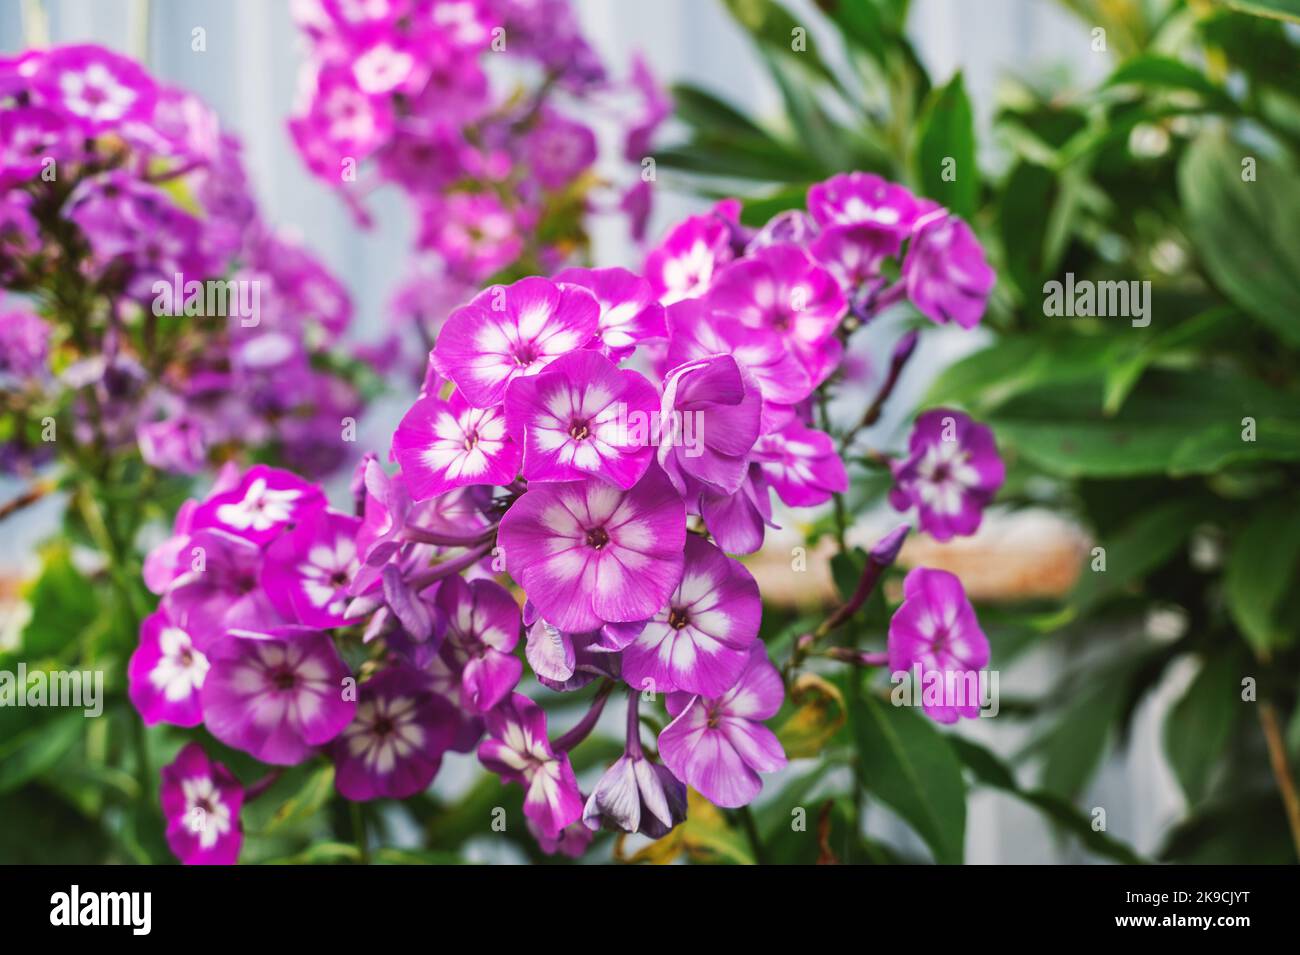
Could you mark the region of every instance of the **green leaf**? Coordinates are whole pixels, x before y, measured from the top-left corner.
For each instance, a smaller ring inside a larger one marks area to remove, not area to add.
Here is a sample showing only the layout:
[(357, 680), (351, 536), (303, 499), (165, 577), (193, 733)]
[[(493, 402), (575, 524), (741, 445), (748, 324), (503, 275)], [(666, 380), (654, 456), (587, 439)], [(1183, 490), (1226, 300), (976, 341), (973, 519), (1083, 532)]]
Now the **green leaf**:
[(1010, 768), (988, 749), (970, 740), (960, 737), (953, 737), (952, 742), (958, 756), (979, 782), (1008, 793), (1037, 809), (1063, 830), (1077, 837), (1082, 845), (1094, 854), (1126, 864), (1141, 864), (1145, 861), (1127, 845), (1093, 828), (1091, 819), (1066, 799), (1050, 791), (1025, 789), (1018, 784)]
[(965, 90), (962, 75), (959, 71), (947, 85), (932, 90), (920, 120), (920, 133), (915, 154), (915, 162), (925, 194), (944, 205), (959, 216), (970, 219), (977, 209), (980, 183), (971, 105)]
[(28, 598), (32, 608), (32, 615), (23, 632), (20, 646), (28, 659), (55, 655), (80, 635), (99, 615), (95, 589), (81, 572), (74, 567), (67, 546), (54, 545), (43, 551), (44, 567)]
[(1225, 0), (1226, 5), (1231, 8), (1252, 15), (1300, 23), (1300, 0)]
[(322, 809), (334, 794), (334, 768), (331, 764), (312, 769), (304, 779), (286, 780), (287, 785), (275, 784), (260, 800), (275, 808), (272, 815), (257, 831), (258, 835), (267, 836), (309, 819)]
[(671, 89), (675, 116), (682, 121), (703, 131), (716, 134), (723, 131), (739, 134), (760, 140), (770, 138), (769, 134), (756, 123), (729, 103), (702, 88), (687, 84), (676, 84)]
[(1061, 189), (1053, 170), (1022, 160), (1012, 170), (1003, 187), (997, 229), (1009, 275), (1026, 302), (1039, 301), (1044, 280), (1056, 270), (1056, 261), (1049, 257), (1048, 241), (1050, 216), (1061, 196)]
[(866, 788), (908, 822), (927, 843), (938, 863), (957, 864), (963, 859), (966, 810), (965, 805), (965, 784), (958, 761), (947, 738), (936, 730), (935, 725), (915, 708), (886, 705), (862, 689), (855, 679), (846, 694), (850, 711), (850, 721), (859, 758), (860, 776)]
[(1105, 751), (1112, 723), (1122, 710), (1124, 683), (1117, 679), (1106, 679), (1076, 693), (1049, 732), (1040, 742), (1044, 757), (1042, 785), (1046, 790), (1065, 796), (1072, 796), (1080, 792), (1093, 775)]
[(1270, 501), (1260, 507), (1232, 545), (1225, 571), (1225, 592), (1231, 616), (1247, 642), (1257, 654), (1267, 657), (1276, 651), (1294, 644), (1297, 635), (1295, 621), (1284, 621), (1279, 613), (1284, 599), (1294, 587), (1300, 567), (1300, 508), (1292, 501)]
[(1219, 654), (1205, 659), (1200, 671), (1183, 696), (1168, 713), (1164, 726), (1165, 753), (1190, 804), (1199, 804), (1206, 796), (1213, 772), (1227, 744), (1241, 707), (1241, 663), (1231, 654)]
[(1145, 53), (1128, 60), (1115, 70), (1106, 82), (1107, 87), (1131, 84), (1144, 89), (1154, 87), (1188, 90), (1196, 93), (1217, 109), (1235, 112), (1237, 108), (1235, 103), (1223, 88), (1210, 81), (1200, 70), (1172, 57), (1151, 53)]
[[(1300, 208), (1300, 185), (1294, 170), (1282, 168), (1247, 148), (1229, 141), (1221, 132), (1209, 131), (1198, 138), (1183, 156), (1178, 172), (1179, 192), (1188, 215), (1188, 230), (1211, 277), (1230, 299), (1292, 345), (1300, 347), (1300, 230), (1296, 230), (1296, 210)], [(1243, 160), (1249, 157), (1256, 161), (1255, 181), (1243, 181)]]
[[(837, 81), (816, 50), (812, 37), (807, 33), (806, 26), (798, 21), (780, 4), (772, 0), (723, 0), (725, 7), (737, 22), (752, 35), (760, 46), (785, 58), (785, 62), (797, 62), (833, 84)], [(797, 50), (793, 48), (797, 30), (801, 30), (806, 49)]]
[(1069, 600), (1069, 608), (1074, 616), (1081, 616), (1125, 590), (1128, 586), (1164, 564), (1182, 545), (1195, 526), (1195, 522), (1205, 509), (1205, 500), (1197, 496), (1176, 498), (1155, 506), (1142, 509), (1123, 529), (1100, 537), (1095, 543), (1105, 549), (1105, 570), (1093, 571), (1091, 561), (1084, 568)]
[(21, 731), (0, 740), (0, 793), (10, 792), (49, 769), (80, 740), (86, 727), (86, 718), (79, 708), (26, 725)]
[[(1219, 371), (1201, 370), (1193, 373), (1149, 372), (1118, 414), (1108, 418), (1103, 411), (1104, 382), (1100, 379), (1094, 384), (1049, 386), (1017, 396), (986, 417), (1001, 443), (1013, 448), (1034, 464), (1059, 476), (1118, 478), (1160, 473), (1176, 476), (1211, 473), (1240, 460), (1300, 460), (1300, 402), (1293, 396), (1246, 377)], [(1243, 419), (1255, 419), (1256, 440), (1243, 440)]]

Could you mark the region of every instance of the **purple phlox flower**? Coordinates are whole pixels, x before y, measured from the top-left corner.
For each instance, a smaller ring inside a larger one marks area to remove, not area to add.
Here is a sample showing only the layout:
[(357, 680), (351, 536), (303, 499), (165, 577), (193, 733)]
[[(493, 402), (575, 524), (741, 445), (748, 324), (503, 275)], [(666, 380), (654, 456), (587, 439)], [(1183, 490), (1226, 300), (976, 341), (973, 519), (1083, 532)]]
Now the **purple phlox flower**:
[(458, 192), (424, 200), (420, 209), (421, 227), (417, 242), (421, 248), (433, 250), (443, 257), (450, 271), (473, 282), (481, 282), (517, 258), (523, 247), (522, 234), (529, 224), (523, 216), (524, 210), (512, 210), (491, 194)]
[(415, 672), (402, 667), (388, 667), (359, 686), (355, 717), (330, 746), (336, 770), (335, 786), (345, 798), (356, 801), (384, 798), (403, 799), (425, 790), (438, 772), (442, 756), (453, 742), (454, 716), (448, 703), (430, 691), (426, 682)]
[(532, 819), (527, 819), (527, 827), (538, 843), (540, 849), (547, 855), (561, 855), (574, 859), (580, 858), (584, 855), (594, 838), (594, 833), (585, 826), (581, 819), (568, 825), (553, 837), (547, 835)]
[(731, 241), (733, 215), (728, 215), (731, 209), (720, 204), (712, 213), (689, 217), (671, 229), (660, 244), (647, 255), (642, 271), (661, 302), (666, 305), (705, 294), (710, 288), (716, 272), (734, 257)]
[(910, 437), (908, 457), (892, 465), (895, 485), (890, 494), (891, 504), (900, 511), (916, 506), (921, 528), (937, 540), (945, 541), (953, 537), (973, 534), (980, 526), (983, 511), (993, 499), (1005, 479), (1005, 467), (998, 453), (992, 430), (987, 426), (976, 423), (962, 412), (940, 408), (925, 412), (917, 418)]
[(354, 719), (357, 703), (345, 690), (350, 671), (326, 634), (302, 628), (282, 628), (269, 634), (235, 630), (209, 649), (210, 668), (200, 694), (205, 724), (214, 737), (267, 763), (289, 766), (304, 761), (314, 749), (334, 739)]
[(145, 619), (141, 625), (140, 642), (130, 660), (128, 671), (130, 699), (147, 726), (162, 722), (182, 726), (197, 726), (202, 720), (199, 693), (209, 668), (208, 659), (184, 629), (173, 623), (165, 610), (159, 610)]
[(625, 491), (599, 480), (533, 486), (514, 503), (502, 519), (498, 538), (504, 550), (507, 571), (522, 587), (541, 615), (560, 629), (576, 633), (592, 632), (607, 622), (631, 622), (647, 619), (662, 607), (681, 578), (685, 537), (685, 508), (679, 495), (660, 469), (652, 466), (636, 486)]
[(167, 824), (166, 837), (172, 852), (186, 865), (232, 865), (237, 862), (243, 835), (239, 817), (244, 799), (244, 789), (225, 766), (209, 759), (198, 742), (191, 742), (181, 749), (173, 762), (162, 769), (160, 797), (162, 812)]
[(718, 493), (734, 493), (744, 480), (750, 452), (762, 429), (762, 395), (754, 375), (731, 355), (723, 354), (688, 362), (673, 369), (666, 378), (661, 406), (658, 461), (680, 494), (687, 494), (689, 478)]
[(567, 118), (548, 108), (543, 108), (535, 125), (526, 136), (524, 146), (530, 167), (538, 182), (547, 189), (559, 189), (569, 184), (595, 161), (597, 154), (596, 137), (587, 126)]
[(965, 691), (967, 684), (962, 681), (960, 694), (949, 696), (948, 689), (966, 676), (977, 674), (989, 661), (989, 645), (959, 578), (947, 571), (915, 567), (904, 579), (904, 600), (891, 618), (888, 635), (888, 657), (891, 673), (906, 673), (916, 666), (921, 670), (922, 686), (917, 688), (926, 714), (939, 722), (952, 723), (961, 717), (976, 718), (981, 707), (977, 691), (973, 697)]
[(834, 226), (872, 224), (893, 230), (900, 240), (907, 236), (922, 210), (920, 201), (906, 188), (870, 173), (853, 172), (836, 175), (809, 188), (807, 205), (810, 215), (823, 229)]
[(0, 314), (0, 383), (6, 387), (41, 377), (46, 373), (50, 339), (52, 328), (46, 321), (30, 311), (19, 309)]
[(364, 495), (362, 507), (362, 522), (357, 531), (356, 544), (358, 555), (367, 566), (374, 567), (387, 563), (401, 546), (401, 536), (411, 504), (410, 497), (401, 475), (390, 477), (376, 459), (369, 458), (359, 468)]
[(512, 654), (518, 642), (521, 626), (520, 611), (509, 591), (490, 580), (477, 580), (467, 583), (458, 576), (450, 576), (439, 585), (436, 602), (446, 621), (446, 649), (461, 670), (462, 682), (461, 701), (476, 712), (486, 713), (507, 697), (517, 684), (522, 674), (522, 662)]
[(982, 247), (967, 224), (943, 209), (936, 208), (925, 215), (916, 223), (902, 267), (902, 277), (908, 297), (921, 312), (938, 324), (954, 323), (965, 329), (976, 327), (983, 315), (996, 275), (985, 259)]
[(324, 495), (320, 488), (290, 472), (257, 464), (247, 471), (236, 486), (211, 496), (196, 509), (193, 519), (195, 527), (214, 527), (262, 545), (278, 536), (286, 525), (302, 519), (306, 514), (324, 504)]
[(209, 641), (230, 628), (253, 629), (272, 627), (291, 620), (278, 611), (261, 584), (263, 553), (257, 544), (221, 529), (208, 527), (194, 531), (178, 555), (178, 563), (185, 568), (169, 585), (162, 602), (169, 615), (198, 641)]
[(790, 209), (779, 213), (771, 219), (751, 238), (744, 251), (747, 256), (758, 250), (773, 245), (791, 244), (805, 247), (815, 240), (818, 234), (818, 226), (804, 211), (796, 209)]
[(882, 283), (881, 266), (884, 260), (898, 255), (903, 238), (895, 229), (875, 222), (865, 222), (853, 224), (829, 226), (809, 246), (810, 256), (831, 273), (848, 296), (855, 297), (863, 290)]
[(181, 474), (197, 474), (206, 464), (208, 447), (203, 422), (194, 415), (181, 411), (161, 420), (142, 423), (136, 429), (137, 439), (143, 459), (150, 465), (161, 470)]
[(602, 352), (613, 361), (619, 362), (629, 356), (641, 342), (667, 337), (667, 330), (663, 306), (659, 303), (649, 282), (629, 270), (618, 268), (594, 269), (568, 268), (555, 275), (555, 281), (585, 287), (596, 298), (600, 311), (597, 327), (598, 344)]
[(640, 107), (626, 132), (623, 151), (624, 158), (633, 163), (639, 163), (645, 156), (650, 155), (651, 141), (656, 130), (672, 112), (672, 102), (666, 91), (656, 79), (640, 52), (633, 54), (629, 85), (639, 94)]
[(523, 476), (531, 482), (573, 481), (591, 477), (602, 478), (625, 490), (639, 482), (654, 458), (652, 427), (659, 408), (659, 394), (646, 378), (634, 370), (620, 369), (597, 351), (580, 350), (558, 358), (537, 375), (518, 379), (510, 387), (505, 398), (505, 418), (511, 436), (523, 450)]
[(454, 382), (471, 404), (485, 408), (501, 404), (510, 383), (521, 377), (536, 374), (554, 360), (589, 343), (598, 330), (599, 307), (594, 296), (585, 289), (572, 285), (559, 286), (545, 278), (529, 277), (508, 286), (494, 286), (483, 291), (468, 304), (452, 313), (441, 331), (433, 354), (441, 373)]
[(508, 782), (517, 782), (525, 788), (524, 814), (538, 826), (545, 838), (555, 839), (569, 825), (579, 820), (583, 811), (583, 800), (567, 753), (555, 753), (548, 738), (545, 712), (529, 698), (515, 693), (486, 716), (488, 738), (479, 745), (478, 754), (481, 763)]
[(673, 721), (658, 735), (659, 754), (671, 772), (717, 806), (732, 808), (747, 805), (762, 789), (760, 774), (774, 772), (786, 766), (786, 758), (778, 738), (761, 721), (771, 718), (780, 708), (785, 693), (779, 673), (768, 659), (763, 645), (755, 642), (748, 662), (737, 683), (718, 698), (672, 694), (665, 701)]
[(829, 501), (833, 493), (844, 493), (848, 488), (847, 471), (830, 435), (818, 430), (805, 427), (797, 422), (792, 422), (779, 432), (762, 436), (755, 447), (754, 456), (769, 483), (784, 503), (790, 506), (813, 506)]
[(49, 50), (40, 61), (32, 80), (33, 92), (38, 103), (81, 122), (89, 134), (106, 131), (128, 120), (146, 120), (151, 116), (157, 96), (156, 86), (145, 70), (133, 61), (95, 44), (61, 46)]
[(834, 334), (847, 310), (847, 301), (839, 284), (831, 273), (814, 262), (802, 248), (792, 245), (771, 245), (730, 264), (717, 275), (708, 294), (708, 302), (714, 308), (737, 319), (745, 326), (775, 331), (800, 358), (815, 386), (826, 379), (839, 361), (841, 346)]
[(685, 546), (685, 563), (681, 581), (665, 606), (646, 623), (638, 638), (623, 651), (622, 676), (631, 688), (657, 693), (678, 691), (716, 697), (733, 685), (748, 662), (750, 645), (756, 640), (761, 619), (761, 603), (757, 584), (747, 570), (712, 544), (695, 535), (688, 535)]
[(687, 817), (687, 787), (665, 767), (651, 761), (645, 756), (641, 745), (638, 712), (639, 694), (634, 690), (629, 695), (625, 753), (607, 769), (595, 786), (584, 807), (583, 822), (593, 831), (603, 827), (629, 833), (639, 832), (653, 839), (661, 838)]
[(390, 137), (395, 121), (391, 105), (386, 98), (371, 96), (358, 87), (356, 77), (348, 64), (311, 64), (301, 73), (300, 82), (305, 94), (305, 108), (289, 122), (290, 133), (309, 167), (318, 176), (338, 182), (345, 158), (359, 161), (372, 153)]
[(362, 522), (357, 518), (322, 508), (309, 514), (290, 531), (272, 543), (266, 551), (261, 581), (273, 604), (286, 617), (307, 626), (326, 629), (345, 625), (350, 586), (360, 566), (355, 538)]
[(0, 116), (0, 190), (6, 190), (38, 177), (53, 159), (58, 162), (75, 161), (81, 157), (77, 139), (83, 133), (77, 124), (51, 110), (38, 107), (8, 107)]
[(424, 500), (456, 487), (481, 484), (506, 485), (514, 480), (519, 471), (520, 446), (507, 431), (506, 418), (500, 407), (475, 407), (467, 403), (460, 392), (454, 392), (447, 401), (429, 395), (417, 400), (402, 419), (393, 437), (393, 453), (401, 465), (403, 477), (415, 500)]
[[(174, 579), (191, 568), (190, 559), (193, 555), (187, 552), (194, 514), (200, 503), (197, 499), (187, 499), (178, 509), (173, 522), (172, 535), (153, 547), (144, 559), (143, 576), (146, 585), (153, 594), (162, 595)], [(240, 479), (239, 466), (233, 462), (228, 462), (219, 470), (209, 496), (218, 494), (237, 486)]]
[(738, 554), (752, 554), (762, 547), (766, 527), (777, 528), (773, 520), (770, 486), (759, 462), (752, 460), (737, 493), (730, 494), (704, 489), (698, 495), (696, 507), (710, 534), (721, 549), (729, 553)]
[(638, 178), (635, 182), (621, 193), (617, 209), (628, 217), (630, 237), (638, 244), (644, 242), (653, 206), (653, 188), (651, 182)]
[(463, 688), (463, 667), (458, 665), (450, 649), (444, 644), (442, 650), (428, 658), (419, 668), (427, 686), (438, 696), (447, 702), (450, 708), (452, 727), (452, 741), (448, 748), (453, 752), (470, 753), (477, 747), (484, 733), (484, 718), (465, 703)]
[(718, 355), (730, 355), (753, 376), (759, 386), (763, 401), (763, 431), (775, 430), (793, 417), (793, 407), (806, 399), (813, 389), (812, 381), (800, 360), (779, 335), (772, 331), (747, 327), (736, 319), (713, 310), (705, 300), (692, 299), (676, 303), (667, 310), (670, 341), (666, 363), (671, 368), (693, 360)]

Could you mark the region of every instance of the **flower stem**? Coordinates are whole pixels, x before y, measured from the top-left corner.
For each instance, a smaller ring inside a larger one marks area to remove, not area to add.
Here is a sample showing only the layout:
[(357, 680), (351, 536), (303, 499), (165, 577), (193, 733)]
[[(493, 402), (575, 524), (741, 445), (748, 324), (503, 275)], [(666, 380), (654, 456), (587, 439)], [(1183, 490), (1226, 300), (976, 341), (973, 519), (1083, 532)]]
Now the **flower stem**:
[(736, 815), (746, 833), (753, 854), (755, 865), (767, 865), (766, 855), (755, 820), (749, 806), (743, 806), (736, 810)]
[(865, 413), (854, 433), (874, 425), (879, 419), (886, 403), (894, 391), (903, 370), (914, 352), (920, 333), (914, 330), (905, 334), (895, 347), (886, 378), (872, 403)]
[(553, 750), (558, 753), (570, 751), (586, 738), (594, 728), (603, 710), (606, 701), (615, 686), (614, 681), (606, 680), (598, 690), (589, 710), (577, 724), (553, 742)]
[(1286, 812), (1288, 823), (1297, 854), (1300, 859), (1300, 801), (1289, 765), (1286, 748), (1275, 708), (1271, 702), (1260, 702), (1259, 707), (1259, 716), (1267, 744), (1270, 762)]
[(364, 817), (361, 804), (357, 802), (350, 802), (351, 815), (355, 841), (359, 852), (359, 860), (362, 865), (370, 865), (370, 853)]
[(627, 694), (628, 698), (625, 753), (631, 758), (636, 759), (642, 758), (644, 754), (640, 739), (639, 705), (640, 695), (638, 691), (629, 687)]

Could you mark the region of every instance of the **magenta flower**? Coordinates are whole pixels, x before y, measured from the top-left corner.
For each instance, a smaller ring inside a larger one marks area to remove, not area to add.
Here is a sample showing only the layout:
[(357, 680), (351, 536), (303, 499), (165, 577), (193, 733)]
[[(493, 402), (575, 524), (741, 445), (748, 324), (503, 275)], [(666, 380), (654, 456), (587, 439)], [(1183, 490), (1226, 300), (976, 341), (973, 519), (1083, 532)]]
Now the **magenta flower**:
[(285, 628), (270, 635), (236, 630), (208, 651), (211, 666), (200, 695), (205, 725), (214, 737), (267, 763), (286, 766), (304, 761), (314, 748), (333, 740), (353, 719), (358, 704), (344, 691), (351, 674), (327, 635), (302, 628)]
[(476, 408), (468, 404), (459, 392), (454, 392), (447, 401), (430, 396), (418, 399), (406, 413), (393, 436), (393, 452), (401, 466), (404, 479), (415, 500), (425, 500), (453, 488), (475, 484), (506, 485), (515, 479), (519, 471), (520, 447), (507, 433), (505, 417), (499, 407)]
[(688, 218), (674, 227), (659, 245), (648, 254), (642, 270), (660, 301), (666, 305), (688, 298), (695, 298), (707, 292), (711, 286), (715, 272), (734, 257), (730, 242), (732, 225), (738, 213), (738, 207), (719, 205), (712, 213)]
[(815, 385), (826, 379), (839, 361), (839, 343), (833, 336), (847, 310), (847, 302), (843, 290), (830, 272), (815, 263), (801, 247), (790, 245), (771, 245), (728, 265), (716, 278), (708, 294), (708, 305), (752, 328), (771, 330), (779, 335), (800, 358)]
[(623, 623), (644, 620), (662, 608), (681, 579), (685, 538), (685, 509), (681, 499), (661, 470), (652, 466), (636, 486), (624, 491), (598, 480), (533, 486), (502, 517), (498, 539), (504, 548), (507, 572), (518, 581), (543, 617), (561, 630), (573, 633), (593, 632), (606, 622)]
[(401, 476), (390, 477), (376, 460), (369, 458), (360, 463), (358, 475), (362, 492), (362, 522), (357, 532), (356, 546), (359, 557), (369, 567), (381, 566), (389, 561), (402, 544), (401, 533), (411, 506), (410, 495)]
[[(987, 665), (990, 656), (989, 645), (959, 578), (947, 571), (915, 567), (904, 579), (904, 600), (891, 618), (888, 634), (889, 667), (893, 674), (906, 673), (919, 665), (923, 686), (918, 688), (925, 712), (938, 722), (953, 723), (960, 717), (972, 718), (979, 716), (979, 698), (970, 703), (967, 696), (947, 695), (953, 676), (975, 673)], [(925, 677), (927, 671), (944, 676), (942, 692), (936, 700), (924, 685), (932, 678)]]
[(793, 407), (803, 401), (813, 390), (812, 381), (796, 355), (779, 335), (767, 330), (747, 327), (735, 319), (712, 309), (705, 300), (693, 299), (675, 303), (667, 311), (670, 340), (666, 366), (672, 368), (693, 360), (718, 355), (730, 355), (755, 378), (762, 396), (764, 430), (774, 430), (793, 417)]
[(680, 692), (719, 697), (734, 684), (748, 661), (750, 647), (757, 638), (762, 612), (758, 586), (747, 570), (712, 544), (695, 535), (687, 535), (683, 578), (665, 606), (649, 620), (635, 641), (623, 651), (622, 676), (637, 691)]
[(688, 479), (699, 482), (709, 490), (726, 494), (735, 493), (744, 479), (748, 464), (748, 456), (759, 435), (762, 419), (762, 397), (756, 379), (731, 356), (724, 354), (689, 362), (674, 369), (666, 378), (662, 403), (658, 455), (660, 464), (679, 492), (685, 495), (690, 490)]
[(262, 584), (271, 601), (284, 616), (306, 626), (325, 629), (342, 626), (348, 622), (344, 613), (350, 599), (349, 588), (360, 566), (357, 552), (356, 539), (361, 520), (323, 508), (309, 514), (290, 532), (277, 539), (267, 550), (262, 573)]
[(770, 488), (759, 461), (751, 461), (744, 481), (736, 493), (728, 494), (705, 490), (699, 495), (699, 511), (708, 531), (720, 548), (729, 553), (738, 554), (750, 554), (760, 549), (764, 540), (766, 528), (778, 526), (773, 523)]
[(785, 766), (787, 760), (777, 736), (761, 722), (777, 714), (785, 693), (780, 676), (760, 643), (753, 644), (748, 662), (737, 683), (723, 694), (714, 698), (673, 694), (665, 701), (674, 720), (658, 735), (659, 754), (672, 773), (718, 806), (732, 808), (749, 804), (763, 788), (759, 774), (774, 772)]
[(524, 813), (548, 839), (557, 839), (563, 830), (582, 816), (584, 803), (567, 754), (554, 752), (547, 736), (546, 715), (539, 706), (526, 697), (516, 693), (486, 716), (489, 737), (479, 745), (478, 755), (481, 762), (508, 782), (517, 782), (525, 788)]
[(655, 387), (638, 372), (619, 368), (597, 351), (582, 350), (557, 359), (536, 376), (518, 379), (507, 391), (504, 417), (514, 441), (523, 447), (523, 476), (531, 482), (577, 481), (593, 475), (624, 489), (632, 487), (644, 475), (654, 456), (652, 427), (660, 403)]
[(229, 629), (261, 629), (290, 621), (280, 614), (261, 585), (263, 553), (257, 545), (246, 539), (216, 528), (204, 528), (193, 533), (184, 544), (179, 559), (185, 570), (171, 582), (163, 599), (163, 605), (171, 618), (201, 643), (216, 639)]
[(523, 247), (522, 233), (527, 223), (519, 221), (518, 215), (489, 193), (458, 193), (426, 199), (420, 210), (421, 226), (417, 244), (440, 254), (452, 272), (474, 283), (484, 280), (517, 258)]
[(203, 722), (199, 694), (209, 668), (208, 659), (199, 649), (186, 631), (172, 622), (164, 610), (159, 610), (145, 619), (141, 625), (140, 642), (131, 658), (128, 669), (129, 697), (147, 726), (162, 722), (191, 727)]
[(830, 271), (845, 292), (850, 295), (870, 281), (881, 279), (882, 262), (899, 254), (904, 236), (893, 227), (876, 222), (865, 222), (856, 224), (832, 226), (823, 231), (809, 246), (809, 252), (818, 263)]
[(148, 121), (157, 98), (157, 90), (152, 79), (138, 64), (99, 46), (86, 44), (59, 47), (49, 50), (40, 61), (32, 78), (32, 84), (40, 104), (63, 113), (81, 123), (89, 134), (101, 132), (131, 120)]
[(320, 488), (290, 472), (257, 464), (248, 470), (234, 487), (211, 495), (195, 511), (192, 524), (196, 528), (214, 527), (259, 544), (264, 544), (277, 537), (288, 524), (300, 520), (309, 512), (323, 505), (325, 500)]
[(909, 440), (909, 456), (893, 464), (895, 485), (890, 494), (890, 500), (895, 509), (903, 511), (915, 505), (921, 529), (940, 541), (972, 534), (979, 528), (984, 508), (991, 502), (1005, 479), (1005, 469), (997, 450), (992, 430), (971, 420), (967, 415), (951, 409), (933, 409), (918, 416)]
[(548, 108), (542, 111), (537, 123), (529, 132), (524, 141), (524, 146), (530, 167), (538, 182), (547, 189), (559, 189), (569, 184), (595, 161), (597, 154), (596, 137), (587, 126), (564, 117)]
[(837, 175), (810, 187), (807, 202), (808, 210), (820, 227), (869, 224), (892, 230), (901, 240), (907, 236), (922, 210), (919, 200), (904, 187), (870, 173), (853, 172)]
[(7, 388), (14, 387), (19, 383), (40, 377), (46, 372), (51, 326), (44, 320), (35, 314), (25, 310), (13, 310), (0, 314), (0, 384)]
[(461, 671), (461, 703), (478, 713), (485, 713), (497, 706), (514, 689), (522, 675), (522, 662), (512, 654), (518, 642), (521, 626), (520, 610), (508, 590), (491, 580), (477, 580), (467, 583), (460, 576), (450, 576), (439, 585), (436, 605), (446, 621), (445, 654), (449, 654), (455, 667)]
[(829, 434), (792, 422), (779, 432), (762, 436), (754, 448), (754, 457), (770, 485), (786, 505), (803, 507), (818, 505), (830, 500), (834, 493), (842, 493), (848, 490), (847, 470)]
[(224, 765), (208, 759), (199, 743), (191, 742), (180, 751), (173, 762), (162, 769), (160, 799), (163, 815), (166, 821), (166, 839), (173, 853), (186, 865), (232, 865), (237, 862), (243, 835), (239, 817), (244, 799), (244, 789)]
[(613, 361), (618, 362), (630, 355), (641, 342), (667, 337), (663, 306), (659, 303), (649, 282), (632, 272), (621, 268), (592, 269), (568, 268), (555, 275), (555, 282), (581, 286), (591, 292), (596, 299), (600, 309), (597, 334), (602, 352)]
[(426, 682), (411, 670), (400, 667), (384, 669), (359, 687), (355, 717), (329, 747), (335, 764), (335, 785), (340, 794), (353, 802), (382, 798), (404, 799), (426, 789), (437, 773), (443, 755), (453, 743), (454, 716), (448, 703), (428, 690)]
[(553, 360), (588, 344), (596, 333), (600, 309), (590, 291), (571, 285), (560, 287), (545, 278), (530, 277), (508, 286), (496, 286), (486, 289), (465, 306), (453, 312), (440, 332), (433, 356), (441, 374), (455, 382), (471, 405), (486, 408), (501, 404), (510, 383), (523, 376), (535, 375)]
[(986, 261), (982, 247), (966, 223), (942, 209), (934, 209), (917, 222), (902, 267), (902, 276), (910, 300), (922, 313), (938, 324), (954, 323), (965, 329), (976, 327), (983, 315), (989, 295), (996, 280), (996, 274)]
[(163, 420), (143, 423), (138, 426), (136, 432), (142, 458), (150, 465), (161, 470), (181, 474), (196, 474), (205, 467), (208, 450), (202, 423), (192, 415), (181, 413)]
[(646, 758), (640, 740), (640, 722), (638, 714), (639, 693), (633, 690), (629, 694), (624, 753), (600, 778), (587, 801), (583, 813), (583, 823), (593, 831), (602, 827), (623, 832), (639, 832), (653, 839), (661, 838), (687, 817), (687, 787), (665, 767)]

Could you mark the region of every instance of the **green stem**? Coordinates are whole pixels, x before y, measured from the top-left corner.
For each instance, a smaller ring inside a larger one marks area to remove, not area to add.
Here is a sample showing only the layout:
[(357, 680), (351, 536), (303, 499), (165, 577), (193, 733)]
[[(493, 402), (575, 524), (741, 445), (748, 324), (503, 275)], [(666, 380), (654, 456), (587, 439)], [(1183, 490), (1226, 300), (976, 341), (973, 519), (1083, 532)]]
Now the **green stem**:
[(749, 806), (742, 806), (735, 812), (745, 831), (753, 853), (755, 863), (762, 866), (767, 864), (766, 855), (755, 820)]
[(369, 865), (371, 860), (366, 828), (361, 804), (357, 802), (351, 802), (350, 807), (355, 840), (359, 851), (360, 864)]

